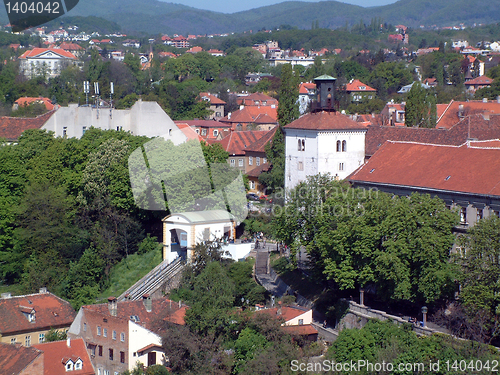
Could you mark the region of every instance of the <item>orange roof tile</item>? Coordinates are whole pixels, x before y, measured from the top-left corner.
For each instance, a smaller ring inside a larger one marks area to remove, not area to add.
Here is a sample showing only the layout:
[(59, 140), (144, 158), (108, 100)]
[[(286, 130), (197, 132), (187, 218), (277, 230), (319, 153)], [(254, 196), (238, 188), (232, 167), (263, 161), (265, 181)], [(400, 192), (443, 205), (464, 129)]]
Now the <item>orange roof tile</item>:
[(76, 60), (77, 58), (71, 53), (60, 48), (34, 48), (34, 49), (26, 51), (19, 57), (19, 59), (34, 58), (39, 56), (47, 52), (48, 51), (50, 51), (63, 57)]
[(300, 335), (302, 336), (307, 335), (311, 335), (318, 334), (318, 330), (310, 324), (306, 324), (308, 325), (301, 325), (295, 326), (297, 325), (291, 325), (283, 326), (282, 329), (291, 334)]
[(197, 139), (197, 140), (201, 141), (203, 138), (199, 136), (194, 129), (189, 126), (188, 124), (184, 123), (176, 123), (177, 126), (187, 138), (189, 140)]
[(74, 370), (69, 373), (76, 375), (94, 375), (95, 373), (83, 339), (77, 338), (78, 339), (50, 342), (33, 345), (34, 348), (41, 350), (44, 354), (44, 375), (64, 375), (68, 373), (64, 365), (71, 359), (75, 363), (78, 359), (82, 360), (82, 370)]
[(52, 103), (49, 98), (39, 97), (23, 97), (16, 100), (15, 103), (19, 105), (20, 106), (24, 106), (29, 105), (33, 103), (42, 103), (45, 105), (46, 109), (50, 111), (54, 109), (54, 105)]
[[(452, 100), (441, 113), (437, 121), (436, 128), (445, 128), (449, 129), (455, 125), (464, 117), (469, 115), (487, 112), (496, 114), (500, 114), (500, 103), (496, 101), (456, 101)], [(443, 105), (438, 105), (438, 111), (441, 110)], [(459, 118), (459, 110), (462, 116)]]
[(19, 344), (11, 345), (13, 344), (0, 343), (0, 368), (2, 374), (17, 375), (36, 360), (39, 356), (43, 356), (42, 351), (32, 347), (24, 347)]
[(346, 84), (346, 91), (349, 92), (376, 92), (376, 89), (373, 88), (356, 79), (355, 79), (350, 81), (350, 82)]
[(281, 306), (281, 311), (278, 315), (279, 308), (275, 307), (267, 309), (257, 310), (256, 313), (265, 313), (275, 317), (284, 319), (285, 322), (287, 322), (298, 317), (299, 316), (307, 312), (309, 310), (305, 310), (301, 308), (295, 307), (283, 306), (282, 308)]
[[(255, 92), (257, 93), (253, 93), (246, 96), (241, 96), (237, 98), (237, 104), (239, 105), (252, 106), (256, 105), (265, 106), (261, 103), (265, 101), (267, 106), (274, 105), (278, 106), (278, 100), (268, 95), (264, 94), (260, 92)], [(255, 100), (259, 102), (259, 104), (255, 104)]]
[[(22, 296), (17, 296), (0, 300), (0, 333), (3, 335), (12, 334), (20, 332), (30, 332), (44, 329), (69, 327), (75, 318), (76, 313), (69, 303), (51, 293), (41, 293)], [(35, 320), (30, 322), (23, 311), (27, 311), (26, 308), (35, 310)]]
[(486, 76), (479, 76), (475, 78), (464, 83), (466, 86), (475, 85), (490, 85), (493, 81), (494, 80)]
[(217, 142), (231, 155), (244, 155), (246, 147), (254, 143), (261, 138), (268, 134), (268, 131), (233, 131), (228, 136)]
[(459, 146), (450, 146), (388, 141), (366, 163), (349, 177), (350, 182), (363, 182), (385, 184), (475, 194), (500, 196), (500, 148), (488, 148), (470, 147), (466, 144)]
[(245, 151), (260, 152), (264, 153), (265, 151), (265, 146), (272, 141), (273, 138), (278, 128), (277, 126), (269, 131), (257, 140), (245, 148)]
[(220, 99), (216, 96), (206, 92), (200, 92), (199, 97), (203, 99), (208, 99), (208, 101), (212, 104), (226, 104), (226, 102)]
[(10, 141), (14, 141), (18, 139), (25, 130), (32, 129), (40, 129), (56, 111), (51, 111), (39, 116), (35, 118), (27, 118), (5, 117), (0, 117), (0, 138), (4, 138)]
[(270, 106), (245, 106), (241, 109), (233, 112), (220, 120), (221, 122), (246, 124), (255, 123), (260, 115), (260, 123), (265, 123), (262, 116), (265, 114), (270, 117), (265, 119), (268, 121), (272, 120), (272, 124), (277, 122), (277, 109)]

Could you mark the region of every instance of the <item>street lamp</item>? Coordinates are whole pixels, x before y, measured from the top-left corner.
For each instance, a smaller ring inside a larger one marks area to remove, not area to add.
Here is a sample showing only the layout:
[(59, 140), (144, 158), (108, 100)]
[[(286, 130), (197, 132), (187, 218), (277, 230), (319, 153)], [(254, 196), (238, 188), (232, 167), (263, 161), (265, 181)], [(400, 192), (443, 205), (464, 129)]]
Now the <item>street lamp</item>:
[(423, 318), (423, 327), (427, 327), (427, 316), (428, 308), (425, 306), (423, 306), (421, 310), (422, 310)]

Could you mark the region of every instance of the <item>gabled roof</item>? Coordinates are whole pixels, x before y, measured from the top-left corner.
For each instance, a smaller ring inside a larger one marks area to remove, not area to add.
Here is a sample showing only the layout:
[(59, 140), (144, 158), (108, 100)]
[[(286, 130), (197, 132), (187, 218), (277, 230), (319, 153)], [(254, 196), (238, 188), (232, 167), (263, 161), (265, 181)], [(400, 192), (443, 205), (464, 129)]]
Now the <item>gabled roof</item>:
[(254, 142), (246, 147), (244, 151), (259, 152), (265, 153), (265, 146), (272, 141), (273, 138), (278, 128), (279, 127), (276, 127), (270, 130), (259, 139)]
[(305, 336), (318, 334), (318, 330), (313, 326), (310, 324), (306, 324), (308, 325), (291, 325), (283, 326), (282, 329), (286, 332), (290, 334), (295, 335)]
[(500, 196), (500, 148), (488, 148), (468, 147), (467, 143), (460, 146), (449, 146), (418, 143), (396, 142), (388, 141), (367, 162), (350, 176), (349, 181), (354, 182), (364, 182), (418, 188), (467, 193), (472, 194)]
[(270, 106), (245, 106), (241, 109), (233, 112), (220, 120), (221, 122), (246, 124), (251, 123), (270, 123), (268, 122), (264, 122), (264, 117), (262, 116), (267, 114), (266, 121), (271, 121), (271, 123), (277, 123), (277, 109)]
[(32, 347), (25, 347), (18, 344), (8, 344), (0, 342), (0, 368), (2, 374), (11, 375), (17, 375), (27, 367), (40, 356), (43, 356), (42, 351)]
[(221, 140), (219, 142), (226, 152), (227, 152), (231, 155), (244, 155), (246, 148), (254, 143), (266, 135), (270, 131), (232, 131), (229, 135), (225, 137)]
[(316, 130), (320, 131), (335, 130), (366, 130), (366, 127), (354, 121), (347, 116), (338, 112), (318, 111), (320, 112), (309, 113), (292, 122), (284, 127), (285, 130), (288, 129)]
[(284, 319), (285, 323), (302, 315), (309, 311), (298, 307), (284, 306), (280, 308), (279, 307), (275, 307), (267, 309), (257, 310), (256, 313), (265, 313), (275, 317)]
[(54, 105), (52, 103), (49, 98), (41, 97), (23, 97), (16, 100), (15, 103), (19, 105), (20, 106), (24, 106), (29, 105), (33, 103), (42, 103), (45, 105), (46, 109), (50, 111), (54, 109)]
[(207, 100), (212, 104), (226, 104), (226, 102), (218, 98), (218, 97), (207, 92), (200, 92), (199, 97), (203, 99), (203, 100)]
[[(479, 101), (481, 100), (473, 101), (455, 101), (453, 99), (439, 115), (440, 106), (446, 106), (444, 105), (438, 105), (438, 118), (436, 126), (438, 128), (445, 128), (450, 129), (465, 117), (474, 114), (484, 113), (486, 112), (492, 114), (500, 114), (500, 103), (497, 101)], [(459, 111), (461, 115), (459, 118)]]
[(271, 168), (271, 164), (269, 163), (261, 163), (260, 165), (254, 168), (245, 174), (249, 177), (257, 178), (259, 177), (261, 173), (266, 172)]
[(34, 48), (34, 49), (26, 51), (19, 57), (19, 59), (36, 58), (41, 57), (45, 54), (51, 52), (58, 55), (62, 57), (76, 60), (77, 58), (71, 53), (60, 48)]
[(306, 95), (310, 94), (312, 92), (314, 93), (316, 89), (316, 84), (309, 82), (304, 82), (300, 84), (299, 89), (299, 94)]
[[(43, 343), (34, 345), (33, 347), (44, 352), (44, 375), (64, 375), (68, 373), (76, 375), (94, 375), (95, 372), (88, 353), (83, 339), (81, 338), (76, 339)], [(82, 369), (78, 370), (66, 371), (65, 364), (70, 360), (75, 364), (79, 358), (82, 362)]]
[(187, 138), (187, 140), (191, 140), (195, 139), (200, 141), (204, 139), (203, 138), (199, 136), (199, 134), (188, 124), (180, 122), (181, 123), (176, 123), (177, 126), (181, 131)]
[(350, 82), (346, 84), (346, 91), (349, 92), (376, 92), (376, 89), (373, 88), (356, 79), (355, 79), (350, 81)]
[(177, 120), (173, 122), (178, 125), (179, 124), (186, 124), (192, 127), (211, 128), (231, 128), (231, 125), (229, 124), (214, 120), (187, 120), (183, 121), (179, 120)]
[[(21, 332), (30, 332), (45, 329), (64, 327), (69, 327), (75, 318), (76, 313), (68, 302), (58, 297), (51, 293), (41, 293), (0, 299), (0, 333), (5, 336)], [(35, 311), (35, 319), (30, 322), (25, 314), (34, 309)]]
[(264, 94), (260, 92), (255, 92), (257, 93), (253, 93), (246, 96), (241, 96), (237, 98), (237, 104), (239, 105), (252, 106), (256, 105), (255, 102), (257, 100), (262, 107), (262, 102), (267, 102), (266, 106), (267, 105), (269, 106), (273, 104), (278, 105), (278, 100), (268, 95)]
[(467, 81), (464, 83), (466, 86), (475, 85), (490, 85), (493, 81), (493, 79), (483, 75), (484, 76), (479, 76), (471, 80)]
[(85, 49), (79, 45), (75, 43), (62, 42), (59, 48), (68, 51), (82, 51)]
[(0, 117), (0, 138), (4, 138), (10, 141), (14, 141), (18, 139), (25, 130), (32, 129), (40, 129), (56, 111), (51, 111), (46, 113), (35, 118), (7, 117)]

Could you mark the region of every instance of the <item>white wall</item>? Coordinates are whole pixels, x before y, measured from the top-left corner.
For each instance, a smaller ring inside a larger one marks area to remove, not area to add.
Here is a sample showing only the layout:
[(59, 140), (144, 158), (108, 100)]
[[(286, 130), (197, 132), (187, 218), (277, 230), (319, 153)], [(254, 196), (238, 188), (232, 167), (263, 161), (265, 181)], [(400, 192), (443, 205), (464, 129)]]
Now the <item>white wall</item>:
[(299, 325), (299, 320), (301, 319), (303, 320), (302, 324), (305, 325), (311, 324), (312, 322), (312, 309), (305, 312), (301, 315), (300, 315), (295, 318), (291, 319), (283, 324), (286, 325)]
[[(141, 326), (129, 320), (129, 330), (128, 334), (129, 344), (129, 363), (128, 365), (130, 371), (135, 367), (137, 362), (140, 362), (147, 366), (147, 361), (148, 357), (147, 354), (139, 358), (138, 353), (135, 357), (134, 355), (137, 351), (151, 344), (162, 346), (161, 337)], [(159, 353), (157, 353), (156, 360), (158, 364), (162, 364), (162, 355)]]

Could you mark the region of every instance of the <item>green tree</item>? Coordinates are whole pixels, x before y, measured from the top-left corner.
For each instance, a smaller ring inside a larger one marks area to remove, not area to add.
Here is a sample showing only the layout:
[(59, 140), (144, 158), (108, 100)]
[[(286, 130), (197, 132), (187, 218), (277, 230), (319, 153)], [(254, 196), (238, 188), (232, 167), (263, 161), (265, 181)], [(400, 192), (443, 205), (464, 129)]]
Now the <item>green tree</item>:
[(429, 89), (425, 89), (419, 82), (415, 82), (410, 90), (406, 101), (405, 112), (405, 125), (408, 127), (419, 127), (434, 128), (436, 124), (436, 101), (434, 93)]
[(279, 125), (282, 127), (290, 123), (299, 117), (299, 109), (297, 101), (298, 99), (298, 87), (299, 83), (297, 78), (294, 74), (291, 64), (283, 64), (281, 72), (281, 84), (279, 92), (278, 119)]

